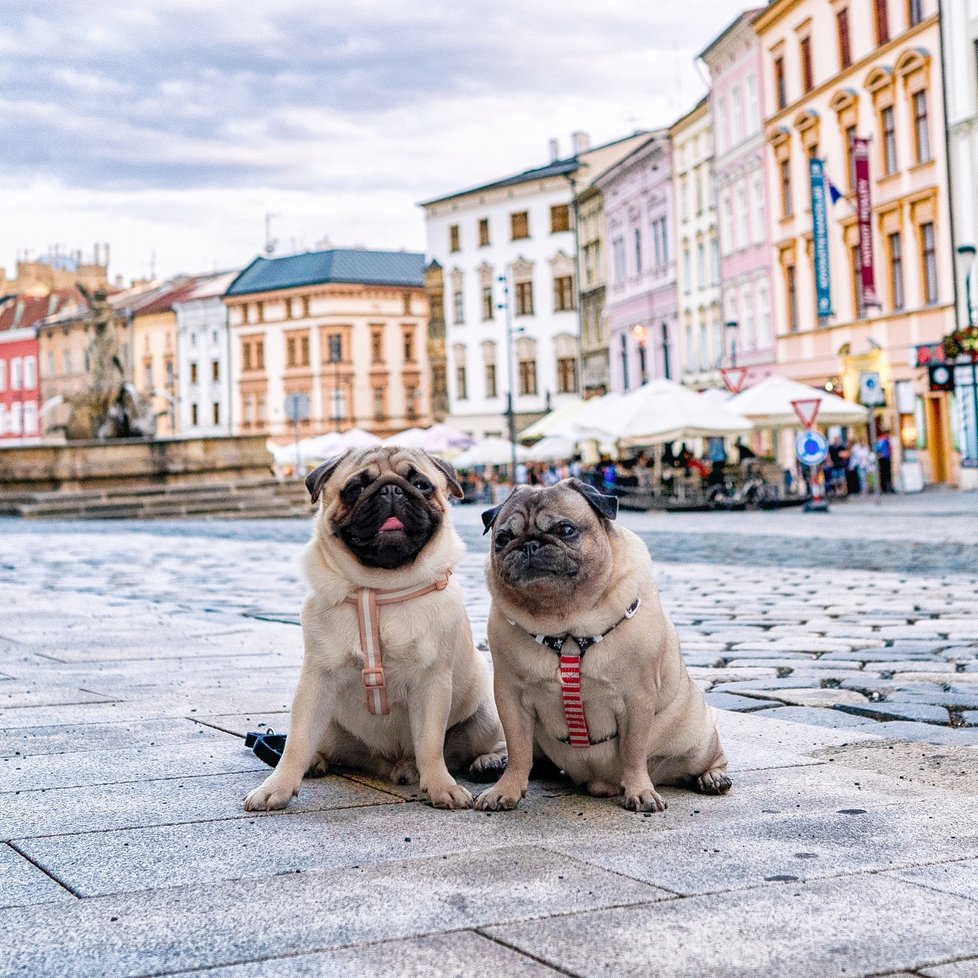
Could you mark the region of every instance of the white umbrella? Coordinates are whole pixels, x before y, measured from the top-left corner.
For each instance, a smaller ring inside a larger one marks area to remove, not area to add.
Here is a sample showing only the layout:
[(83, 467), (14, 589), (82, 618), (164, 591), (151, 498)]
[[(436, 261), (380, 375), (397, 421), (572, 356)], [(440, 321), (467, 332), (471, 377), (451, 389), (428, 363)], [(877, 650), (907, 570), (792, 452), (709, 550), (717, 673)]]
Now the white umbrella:
[(528, 449), (528, 461), (541, 462), (561, 461), (568, 460), (576, 453), (576, 445), (574, 441), (557, 435), (552, 435), (543, 438)]
[(593, 406), (597, 399), (589, 401), (580, 398), (576, 398), (552, 411), (522, 431), (519, 436), (520, 441), (528, 441), (560, 433), (566, 436), (568, 424), (583, 411), (588, 404)]
[[(341, 435), (337, 432), (329, 432), (321, 435), (309, 437), (300, 440), (298, 448), (300, 457), (303, 462), (315, 460), (325, 460), (337, 454), (343, 450), (341, 443)], [(295, 450), (293, 445), (293, 456)]]
[(406, 448), (418, 448), (423, 447), (423, 442), (426, 435), (425, 429), (415, 427), (411, 427), (383, 440), (383, 444), (387, 446), (396, 446)]
[(750, 419), (759, 427), (801, 427), (801, 423), (790, 402), (801, 400), (819, 400), (820, 404), (815, 423), (834, 424), (866, 423), (869, 409), (822, 390), (784, 377), (770, 376), (730, 399), (726, 407)]
[[(489, 437), (477, 443), (456, 457), (453, 461), (454, 467), (464, 469), (479, 465), (505, 465), (511, 463), (513, 456), (513, 444), (507, 440), (495, 437)], [(528, 450), (516, 444), (515, 449), (517, 461), (528, 461)]]
[(339, 445), (338, 451), (343, 451), (350, 449), (370, 448), (381, 444), (381, 439), (377, 436), (359, 427), (354, 427), (342, 433), (339, 437), (338, 445)]
[(415, 427), (407, 429), (384, 440), (384, 445), (412, 448), (420, 448), (433, 453), (443, 453), (464, 450), (475, 444), (475, 439), (463, 431), (447, 424), (439, 423), (425, 429)]
[(597, 406), (577, 428), (595, 437), (636, 444), (660, 444), (688, 438), (716, 436), (744, 432), (752, 428), (751, 422), (745, 417), (730, 410), (728, 406), (712, 403), (693, 390), (666, 379), (655, 379), (628, 393)]

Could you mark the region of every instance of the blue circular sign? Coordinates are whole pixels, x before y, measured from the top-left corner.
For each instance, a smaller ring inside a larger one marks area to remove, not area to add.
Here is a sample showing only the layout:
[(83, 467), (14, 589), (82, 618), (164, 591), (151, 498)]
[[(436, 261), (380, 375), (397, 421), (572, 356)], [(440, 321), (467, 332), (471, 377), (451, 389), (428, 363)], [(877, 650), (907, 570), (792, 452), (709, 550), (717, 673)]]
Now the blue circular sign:
[(808, 430), (799, 435), (796, 441), (796, 454), (798, 458), (804, 465), (813, 466), (817, 465), (824, 461), (828, 453), (828, 444), (826, 439), (820, 432), (813, 430)]

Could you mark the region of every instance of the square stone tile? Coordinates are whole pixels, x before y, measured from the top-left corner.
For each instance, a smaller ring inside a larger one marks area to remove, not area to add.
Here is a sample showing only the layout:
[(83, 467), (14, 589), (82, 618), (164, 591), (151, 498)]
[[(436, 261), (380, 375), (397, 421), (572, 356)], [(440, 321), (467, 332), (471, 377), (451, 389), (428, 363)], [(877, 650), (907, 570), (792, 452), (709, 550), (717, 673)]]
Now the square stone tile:
[(549, 964), (581, 977), (655, 973), (677, 978), (755, 978), (759, 975), (790, 975), (796, 978), (841, 978), (899, 970), (914, 970), (917, 964), (978, 952), (978, 934), (973, 925), (975, 905), (970, 901), (881, 876), (860, 876), (812, 883), (777, 883), (739, 892), (669, 901), (661, 904), (576, 914), (513, 925), (486, 928), (486, 933)]
[(55, 902), (77, 902), (77, 898), (68, 890), (62, 886), (33, 864), (19, 852), (7, 845), (0, 844), (0, 908), (27, 906)]
[(290, 874), (263, 880), (201, 885), (133, 895), (92, 898), (55, 911), (43, 907), (0, 911), (0, 945), (7, 950), (0, 960), (0, 976), (72, 974), (72, 978), (120, 978), (192, 969), (511, 922), (602, 907), (620, 907), (670, 898), (662, 891), (530, 846), (483, 853), (467, 853), (340, 870)]

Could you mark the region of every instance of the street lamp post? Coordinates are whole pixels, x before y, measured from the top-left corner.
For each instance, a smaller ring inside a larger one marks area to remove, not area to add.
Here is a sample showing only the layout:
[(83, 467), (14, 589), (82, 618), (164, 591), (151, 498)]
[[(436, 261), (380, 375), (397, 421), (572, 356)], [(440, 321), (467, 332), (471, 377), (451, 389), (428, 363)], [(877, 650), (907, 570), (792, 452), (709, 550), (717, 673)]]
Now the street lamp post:
[(496, 277), (502, 288), (503, 301), (498, 304), (498, 308), (504, 311), (505, 315), (507, 373), (507, 389), (506, 412), (508, 435), (511, 446), (511, 475), (512, 481), (515, 487), (517, 462), (516, 449), (516, 434), (513, 395), (514, 380), (513, 361), (513, 333), (507, 273)]
[(956, 248), (959, 272), (964, 278), (966, 308), (967, 316), (967, 324), (970, 326), (974, 325), (974, 312), (972, 302), (971, 286), (972, 272), (976, 255), (976, 249), (974, 245), (968, 244), (962, 244)]

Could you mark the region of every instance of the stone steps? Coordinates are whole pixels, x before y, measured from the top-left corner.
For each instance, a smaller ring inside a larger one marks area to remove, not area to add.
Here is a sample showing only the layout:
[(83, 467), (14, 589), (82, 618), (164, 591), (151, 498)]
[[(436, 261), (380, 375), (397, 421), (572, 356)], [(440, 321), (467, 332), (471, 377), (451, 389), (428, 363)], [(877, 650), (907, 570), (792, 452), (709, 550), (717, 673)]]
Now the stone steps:
[(312, 512), (306, 489), (301, 481), (280, 482), (276, 480), (264, 479), (222, 483), (169, 486), (150, 486), (92, 490), (28, 493), (0, 498), (0, 514), (30, 519), (159, 519), (189, 517), (255, 519), (260, 518), (309, 516)]

